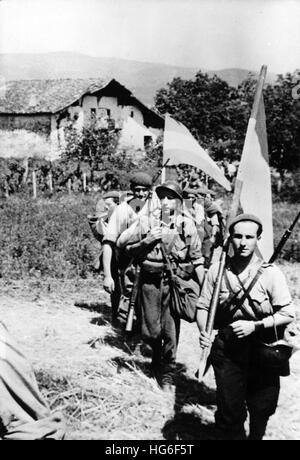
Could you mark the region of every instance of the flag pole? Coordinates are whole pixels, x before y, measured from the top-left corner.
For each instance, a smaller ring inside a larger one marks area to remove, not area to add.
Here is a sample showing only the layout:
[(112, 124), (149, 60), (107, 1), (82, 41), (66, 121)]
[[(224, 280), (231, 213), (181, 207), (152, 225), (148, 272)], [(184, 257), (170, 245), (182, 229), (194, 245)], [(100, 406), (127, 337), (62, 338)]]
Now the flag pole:
[[(231, 219), (235, 217), (238, 211), (243, 182), (237, 179), (235, 185), (232, 203), (230, 209), (226, 224), (225, 238), (216, 281), (210, 304), (205, 331), (211, 336), (213, 331), (214, 321), (219, 300), (219, 293), (221, 288), (221, 284), (226, 264), (226, 260), (228, 249), (228, 230)], [(255, 95), (250, 118), (256, 118), (258, 112), (260, 99), (262, 94), (267, 68), (267, 66), (263, 65), (260, 72), (259, 78), (257, 83)], [(208, 367), (207, 362), (209, 351), (209, 347), (201, 349), (199, 366), (198, 371), (198, 381), (201, 382)]]

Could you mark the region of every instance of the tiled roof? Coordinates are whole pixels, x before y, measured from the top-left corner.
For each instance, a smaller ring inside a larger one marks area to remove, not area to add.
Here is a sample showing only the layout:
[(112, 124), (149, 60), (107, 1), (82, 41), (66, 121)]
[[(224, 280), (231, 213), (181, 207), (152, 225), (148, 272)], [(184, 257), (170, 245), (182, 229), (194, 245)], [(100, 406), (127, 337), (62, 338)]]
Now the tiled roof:
[(103, 80), (95, 79), (67, 79), (45, 80), (21, 80), (1, 82), (0, 95), (0, 113), (26, 114), (35, 113), (53, 113), (73, 103), (89, 90), (94, 91), (102, 88), (105, 84)]

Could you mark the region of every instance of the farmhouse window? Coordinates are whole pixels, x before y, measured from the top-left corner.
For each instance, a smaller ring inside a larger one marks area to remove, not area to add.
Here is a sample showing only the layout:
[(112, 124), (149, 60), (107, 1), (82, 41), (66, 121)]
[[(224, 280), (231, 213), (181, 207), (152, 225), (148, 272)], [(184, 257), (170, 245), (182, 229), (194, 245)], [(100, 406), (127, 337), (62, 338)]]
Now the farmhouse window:
[(146, 148), (150, 146), (152, 142), (152, 136), (146, 136), (148, 135), (144, 136), (144, 148)]

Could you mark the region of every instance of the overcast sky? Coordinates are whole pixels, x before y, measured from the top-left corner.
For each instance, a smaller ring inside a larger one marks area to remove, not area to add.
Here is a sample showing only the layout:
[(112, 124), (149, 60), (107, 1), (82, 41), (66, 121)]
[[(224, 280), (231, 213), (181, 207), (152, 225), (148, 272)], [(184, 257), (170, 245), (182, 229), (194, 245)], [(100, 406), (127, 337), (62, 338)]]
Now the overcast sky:
[(259, 70), (262, 64), (267, 64), (269, 72), (282, 73), (300, 68), (300, 1), (296, 0), (43, 0), (0, 0), (0, 53), (30, 53), (60, 51), (75, 51), (95, 56), (114, 57), (144, 61), (214, 69), (237, 67), (253, 70)]

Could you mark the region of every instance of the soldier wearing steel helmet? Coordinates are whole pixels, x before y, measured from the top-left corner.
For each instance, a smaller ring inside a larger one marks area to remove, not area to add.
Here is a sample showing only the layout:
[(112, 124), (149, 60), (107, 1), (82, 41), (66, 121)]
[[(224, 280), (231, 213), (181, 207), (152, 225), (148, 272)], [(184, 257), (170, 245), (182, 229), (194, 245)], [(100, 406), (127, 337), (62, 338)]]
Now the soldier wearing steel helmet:
[(176, 365), (176, 357), (180, 326), (180, 316), (174, 309), (172, 293), (172, 287), (168, 270), (172, 265), (172, 271), (188, 283), (190, 291), (196, 292), (195, 297), (195, 304), (200, 290), (197, 278), (198, 272), (202, 272), (203, 262), (201, 251), (201, 242), (193, 220), (190, 215), (183, 213), (183, 203), (182, 190), (179, 184), (173, 181), (168, 181), (156, 187), (155, 191), (160, 201), (161, 207), (159, 215), (153, 216), (151, 212), (142, 214), (130, 228), (120, 236), (117, 242), (118, 246), (126, 249), (127, 253), (140, 259), (141, 272), (138, 308), (138, 318), (142, 336), (152, 349), (152, 358), (151, 369), (158, 382), (164, 390), (169, 391), (173, 388)]

